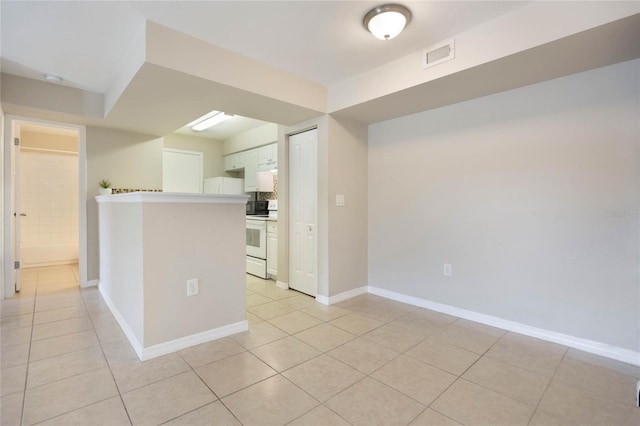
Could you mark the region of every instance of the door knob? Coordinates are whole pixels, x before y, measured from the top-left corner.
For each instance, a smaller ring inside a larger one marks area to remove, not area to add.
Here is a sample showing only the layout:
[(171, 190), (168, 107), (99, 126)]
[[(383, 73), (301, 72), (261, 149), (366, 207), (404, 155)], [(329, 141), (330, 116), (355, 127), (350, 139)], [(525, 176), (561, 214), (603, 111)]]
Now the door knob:
[(28, 215), (24, 212), (23, 211), (20, 215), (20, 216), (25, 217)]

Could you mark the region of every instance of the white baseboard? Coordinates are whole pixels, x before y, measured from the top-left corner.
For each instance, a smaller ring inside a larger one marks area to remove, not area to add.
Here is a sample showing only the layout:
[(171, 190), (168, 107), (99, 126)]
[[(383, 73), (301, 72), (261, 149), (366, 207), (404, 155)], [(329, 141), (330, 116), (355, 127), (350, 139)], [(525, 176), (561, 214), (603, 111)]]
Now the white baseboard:
[(98, 286), (100, 293), (120, 327), (129, 341), (132, 347), (140, 359), (142, 360), (142, 355), (143, 347), (141, 343), (137, 338), (135, 334), (126, 321), (115, 306), (108, 295), (104, 291), (104, 286)]
[(487, 325), (552, 342), (630, 364), (640, 366), (640, 353), (630, 350), (587, 339), (581, 338), (539, 328), (472, 311), (403, 294), (379, 288), (368, 286), (368, 292), (389, 299), (412, 305), (421, 307)]
[(241, 321), (187, 336), (174, 340), (143, 348), (141, 357), (139, 354), (140, 361), (144, 361), (148, 360), (184, 349), (193, 346), (215, 340), (248, 330), (248, 320)]
[(281, 281), (276, 281), (276, 287), (286, 290), (290, 288), (289, 287), (288, 283), (285, 283)]
[(166, 342), (151, 346), (145, 348), (139, 341), (130, 327), (108, 296), (102, 289), (104, 287), (99, 287), (100, 292), (105, 302), (111, 311), (132, 346), (138, 357), (142, 361), (148, 360), (193, 346), (215, 340), (248, 330), (248, 320), (241, 321), (187, 336)]
[(330, 297), (319, 295), (316, 296), (316, 301), (322, 304), (327, 305), (331, 305), (360, 295), (365, 294), (369, 291), (367, 286), (364, 286), (343, 292)]

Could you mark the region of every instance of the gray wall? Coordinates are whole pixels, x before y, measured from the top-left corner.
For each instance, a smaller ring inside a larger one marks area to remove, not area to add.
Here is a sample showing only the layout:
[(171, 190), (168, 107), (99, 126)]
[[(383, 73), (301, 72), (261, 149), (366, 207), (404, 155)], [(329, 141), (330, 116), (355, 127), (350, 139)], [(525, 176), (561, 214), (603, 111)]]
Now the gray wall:
[[(377, 124), (369, 127), (368, 175), (369, 179), (369, 285), (557, 332), (601, 342), (637, 351), (640, 347), (639, 236), (640, 61), (636, 60)], [(453, 264), (453, 277), (443, 277), (443, 263)]]
[(87, 127), (86, 135), (87, 177), (87, 276), (88, 280), (99, 279), (99, 256), (98, 213), (97, 204), (94, 198), (98, 193), (98, 182), (103, 179), (110, 180), (113, 188), (145, 189), (162, 189), (162, 156), (163, 140), (154, 136), (144, 135), (110, 129), (94, 127)]

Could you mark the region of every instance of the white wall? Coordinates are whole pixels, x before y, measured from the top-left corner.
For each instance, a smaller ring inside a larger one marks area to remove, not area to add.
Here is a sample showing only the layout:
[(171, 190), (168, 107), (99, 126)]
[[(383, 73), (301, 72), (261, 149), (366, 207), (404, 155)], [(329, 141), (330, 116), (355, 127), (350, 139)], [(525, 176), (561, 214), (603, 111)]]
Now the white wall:
[(87, 238), (88, 242), (87, 255), (88, 280), (99, 279), (99, 254), (97, 205), (94, 198), (98, 193), (98, 182), (102, 179), (110, 180), (113, 188), (146, 189), (162, 189), (162, 156), (163, 140), (154, 136), (138, 134), (110, 129), (94, 127), (87, 127)]
[(229, 176), (224, 170), (224, 160), (222, 152), (222, 146), (223, 142), (218, 140), (202, 138), (174, 133), (164, 137), (164, 148), (178, 149), (201, 152), (203, 153), (203, 170), (204, 178), (223, 176)]
[[(377, 124), (369, 127), (369, 285), (635, 351), (640, 349), (639, 235), (640, 61), (636, 60)], [(453, 264), (453, 277), (443, 277), (443, 263)]]

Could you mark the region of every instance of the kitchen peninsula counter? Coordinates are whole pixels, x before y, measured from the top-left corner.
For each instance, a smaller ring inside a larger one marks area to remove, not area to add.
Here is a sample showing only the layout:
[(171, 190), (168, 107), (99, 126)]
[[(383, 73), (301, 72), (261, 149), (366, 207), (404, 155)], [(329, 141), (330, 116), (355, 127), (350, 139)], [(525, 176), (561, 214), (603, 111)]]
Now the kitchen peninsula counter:
[[(99, 209), (100, 271), (99, 290), (141, 360), (149, 359), (191, 346), (247, 330), (246, 312), (245, 241), (245, 206), (248, 197), (243, 195), (222, 195), (137, 192), (96, 197)], [(198, 279), (198, 295), (187, 296), (187, 280)]]

